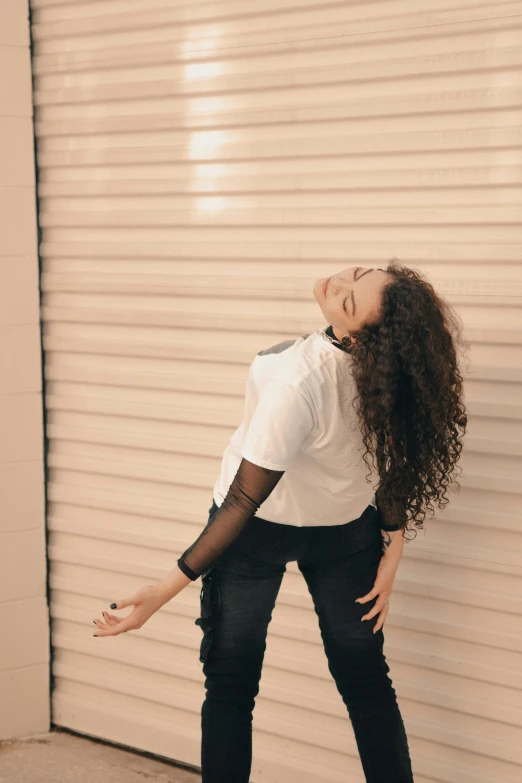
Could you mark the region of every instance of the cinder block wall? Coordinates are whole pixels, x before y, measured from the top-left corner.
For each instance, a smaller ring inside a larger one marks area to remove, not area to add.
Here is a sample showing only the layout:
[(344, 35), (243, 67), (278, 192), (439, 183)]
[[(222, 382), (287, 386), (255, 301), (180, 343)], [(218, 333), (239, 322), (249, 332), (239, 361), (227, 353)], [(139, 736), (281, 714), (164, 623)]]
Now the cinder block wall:
[(43, 428), (34, 155), (33, 150), (32, 102), (28, 8), (24, 0), (3, 0), (0, 4), (0, 191), (0, 630), (0, 740), (45, 731), (49, 728), (49, 651), (45, 548), (44, 507)]

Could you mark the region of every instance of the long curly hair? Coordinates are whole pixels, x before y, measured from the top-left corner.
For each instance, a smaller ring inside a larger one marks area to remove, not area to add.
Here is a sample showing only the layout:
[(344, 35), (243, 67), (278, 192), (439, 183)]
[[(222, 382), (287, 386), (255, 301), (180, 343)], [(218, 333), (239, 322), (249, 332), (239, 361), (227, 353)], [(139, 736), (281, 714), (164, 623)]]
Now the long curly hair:
[(462, 340), (462, 323), (449, 304), (439, 297), (432, 286), (418, 271), (401, 265), (393, 257), (383, 269), (392, 279), (383, 286), (379, 313), (374, 321), (351, 333), (356, 341), (350, 344), (343, 337), (343, 344), (353, 358), (350, 369), (357, 392), (353, 401), (364, 443), (364, 460), (371, 473), (377, 469), (379, 483), (376, 494), (377, 504), (385, 524), (399, 524), (401, 529), (412, 532), (421, 529), (427, 512), (434, 513), (434, 504), (441, 508), (448, 504), (447, 489), (461, 489), (455, 478), (456, 468), (463, 447), (462, 438), (468, 425), (463, 393), (463, 376), (459, 373), (457, 347), (467, 352), (469, 345)]

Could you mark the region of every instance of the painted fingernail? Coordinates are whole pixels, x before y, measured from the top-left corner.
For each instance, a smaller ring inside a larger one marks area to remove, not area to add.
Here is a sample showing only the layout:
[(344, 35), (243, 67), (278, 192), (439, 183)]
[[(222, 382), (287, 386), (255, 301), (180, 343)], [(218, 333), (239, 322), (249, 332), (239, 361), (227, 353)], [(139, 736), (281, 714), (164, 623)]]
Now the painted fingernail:
[(93, 634), (94, 639), (95, 638), (98, 638), (97, 634)]
[(96, 621), (93, 620), (93, 624), (95, 624), (96, 626)]
[(117, 605), (116, 603), (111, 603), (110, 606), (111, 609), (116, 609)]

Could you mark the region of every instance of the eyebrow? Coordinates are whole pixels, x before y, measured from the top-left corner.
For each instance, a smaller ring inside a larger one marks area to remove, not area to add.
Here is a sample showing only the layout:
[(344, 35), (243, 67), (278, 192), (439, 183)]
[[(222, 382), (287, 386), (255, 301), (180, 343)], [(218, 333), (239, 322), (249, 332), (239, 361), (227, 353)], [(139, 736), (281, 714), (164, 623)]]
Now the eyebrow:
[[(352, 317), (355, 316), (356, 308), (353, 289), (352, 290), (351, 295), (351, 299), (353, 308)], [(364, 275), (369, 273), (370, 272), (374, 271), (373, 269), (369, 269), (364, 272), (357, 278), (356, 279), (357, 281), (361, 279)], [(358, 267), (355, 271), (354, 280), (355, 282), (355, 275), (356, 275), (359, 268)]]

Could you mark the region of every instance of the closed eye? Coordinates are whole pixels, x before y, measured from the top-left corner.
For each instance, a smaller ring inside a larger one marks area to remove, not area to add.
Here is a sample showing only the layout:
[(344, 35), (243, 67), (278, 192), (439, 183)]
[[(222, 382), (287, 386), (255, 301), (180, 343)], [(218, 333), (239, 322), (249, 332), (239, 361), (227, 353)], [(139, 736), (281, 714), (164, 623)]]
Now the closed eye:
[[(348, 296), (343, 300), (342, 305), (344, 312), (348, 315), (346, 308), (346, 302), (348, 298)], [(361, 269), (357, 266), (354, 271), (354, 283), (357, 279), (357, 276), (356, 278), (357, 272)], [(353, 311), (352, 315), (354, 315), (355, 311), (355, 304), (353, 301)], [(352, 295), (353, 297), (353, 293), (352, 291)], [(368, 270), (371, 271), (373, 270)]]

